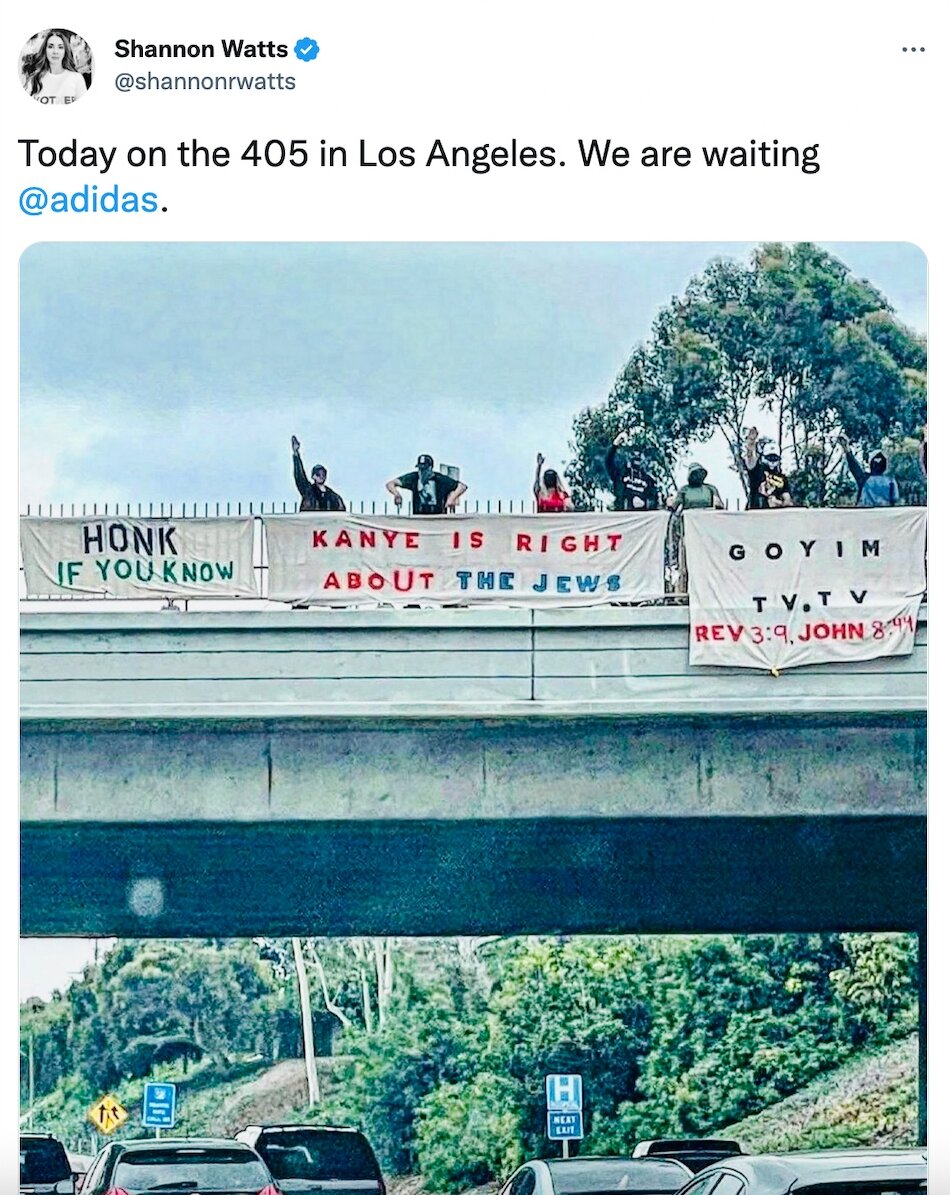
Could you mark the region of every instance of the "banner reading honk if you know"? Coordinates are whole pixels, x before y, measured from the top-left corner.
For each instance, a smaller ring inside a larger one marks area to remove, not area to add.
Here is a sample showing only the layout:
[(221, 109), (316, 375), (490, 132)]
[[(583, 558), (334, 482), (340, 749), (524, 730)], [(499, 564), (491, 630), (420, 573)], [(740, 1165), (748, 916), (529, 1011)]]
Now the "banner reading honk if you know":
[(148, 519), (104, 517), (79, 519), (21, 518), (21, 541), (27, 596), (52, 596), (75, 593), (120, 597), (258, 597), (253, 568), (253, 518), (181, 519)]
[(268, 596), (274, 600), (327, 605), (429, 604), (582, 605), (635, 600), (662, 595), (664, 541), (668, 518), (663, 512), (638, 512), (628, 514), (516, 515), (365, 518), (345, 515), (274, 516), (265, 519), (268, 560)]
[(913, 650), (919, 608), (925, 588), (925, 510), (920, 508), (794, 509), (742, 513), (690, 512), (685, 516), (690, 603), (690, 664), (762, 668), (775, 671), (806, 664), (873, 659), (880, 656), (908, 654)]

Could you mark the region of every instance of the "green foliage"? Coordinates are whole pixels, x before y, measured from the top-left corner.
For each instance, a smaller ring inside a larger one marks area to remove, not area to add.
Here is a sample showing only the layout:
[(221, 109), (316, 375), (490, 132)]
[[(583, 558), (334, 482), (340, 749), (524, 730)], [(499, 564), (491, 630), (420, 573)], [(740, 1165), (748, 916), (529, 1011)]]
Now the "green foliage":
[(745, 428), (766, 418), (775, 425), (795, 500), (802, 505), (829, 505), (853, 500), (853, 486), (843, 467), (837, 438), (843, 431), (865, 458), (886, 440), (918, 439), (926, 417), (926, 348), (924, 340), (899, 322), (883, 296), (827, 252), (807, 243), (762, 245), (747, 263), (714, 261), (656, 316), (649, 338), (633, 350), (604, 405), (582, 411), (574, 421), (573, 458), (565, 471), (578, 497), (590, 505), (607, 486), (602, 456), (617, 431), (631, 428), (638, 449), (664, 483), (672, 487), (674, 472), (690, 444), (721, 434), (737, 462)]
[(451, 1192), (486, 1183), (515, 1169), (523, 1159), (518, 1143), (519, 1131), (517, 1086), (506, 1076), (490, 1072), (479, 1072), (463, 1083), (444, 1084), (426, 1095), (419, 1104), (416, 1132), (419, 1171), (428, 1190)]
[[(917, 1025), (915, 938), (891, 934), (451, 940), (386, 946), (365, 939), (306, 945), (316, 1016), (326, 1003), (343, 1012), (330, 1085), (318, 1110), (298, 1107), (293, 1117), (362, 1125), (388, 1174), (421, 1173), (430, 1189), (452, 1191), (505, 1175), (523, 1158), (557, 1152), (545, 1138), (544, 1075), (578, 1071), (585, 1081), (586, 1152), (625, 1152), (644, 1136), (711, 1133), (766, 1110), (827, 1075), (861, 1048), (906, 1038)], [(133, 1113), (121, 1135), (137, 1135), (143, 1081), (149, 1076), (178, 1082), (182, 1132), (220, 1131), (223, 1104), (237, 1116), (242, 1078), (263, 1071), (300, 1029), (295, 975), (281, 942), (122, 942), (63, 996), (21, 1009), (21, 1049), (33, 1043), (38, 1099), (36, 1124), (75, 1140), (92, 1099), (112, 1089)], [(868, 1144), (876, 1139), (870, 1121), (858, 1116), (859, 1127), (829, 1114), (820, 1140)], [(906, 1081), (880, 1096), (879, 1121), (891, 1125), (909, 1113)], [(840, 1102), (857, 1109), (860, 1099), (848, 1090)]]
[(760, 1152), (867, 1145), (870, 1141), (881, 1146), (909, 1146), (917, 1143), (917, 1034), (912, 1034), (888, 1045), (863, 1050), (837, 1069), (814, 1080), (793, 1095), (744, 1120), (722, 1127), (722, 1135), (739, 1139), (750, 1152)]

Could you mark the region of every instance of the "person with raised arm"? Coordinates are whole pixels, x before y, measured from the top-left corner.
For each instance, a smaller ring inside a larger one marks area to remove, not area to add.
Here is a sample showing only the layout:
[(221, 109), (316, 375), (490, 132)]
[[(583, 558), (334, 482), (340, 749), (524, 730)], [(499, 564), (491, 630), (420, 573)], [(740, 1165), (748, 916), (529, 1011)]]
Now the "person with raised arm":
[(539, 452), (536, 459), (536, 469), (533, 486), (537, 513), (557, 513), (574, 511), (570, 494), (556, 470), (547, 468), (542, 475), (541, 469), (545, 459), (543, 454)]
[(342, 497), (334, 490), (327, 485), (327, 468), (321, 464), (315, 465), (308, 480), (300, 452), (300, 442), (295, 435), (291, 437), (294, 480), (301, 498), (299, 512), (324, 511), (344, 512), (346, 507)]

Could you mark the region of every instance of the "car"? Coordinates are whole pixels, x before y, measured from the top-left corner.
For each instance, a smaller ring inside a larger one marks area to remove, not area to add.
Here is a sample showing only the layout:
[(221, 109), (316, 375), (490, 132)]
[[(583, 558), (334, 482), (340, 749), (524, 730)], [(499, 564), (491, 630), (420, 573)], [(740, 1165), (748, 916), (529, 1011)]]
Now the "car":
[(231, 1139), (205, 1138), (164, 1138), (112, 1142), (101, 1150), (87, 1173), (83, 1187), (83, 1195), (138, 1195), (159, 1190), (172, 1191), (213, 1192), (217, 1195), (281, 1195), (263, 1160), (251, 1147)]
[(741, 1155), (745, 1152), (740, 1144), (733, 1140), (713, 1138), (666, 1138), (638, 1142), (633, 1151), (632, 1157), (668, 1157), (682, 1162), (691, 1172), (695, 1173), (716, 1162), (732, 1156)]
[(386, 1187), (372, 1147), (361, 1131), (351, 1126), (299, 1124), (250, 1125), (236, 1134), (236, 1139), (256, 1150), (264, 1160), (285, 1195), (303, 1195), (310, 1192), (325, 1192), (329, 1195), (386, 1195)]
[(737, 1156), (715, 1164), (696, 1175), (677, 1195), (823, 1195), (906, 1195), (927, 1190), (927, 1171), (926, 1152), (922, 1149), (874, 1149), (858, 1150), (830, 1149), (800, 1152)]
[(67, 1153), (62, 1143), (50, 1133), (20, 1133), (20, 1195), (75, 1195), (75, 1182)]
[(77, 1195), (81, 1192), (85, 1176), (94, 1160), (95, 1155), (90, 1155), (67, 1151), (70, 1166), (75, 1182), (75, 1191)]
[(637, 1158), (597, 1155), (579, 1156), (569, 1158), (531, 1160), (518, 1169), (501, 1188), (499, 1195), (608, 1195), (613, 1192), (634, 1195), (662, 1195), (678, 1191), (691, 1174), (688, 1168), (678, 1161), (664, 1158)]

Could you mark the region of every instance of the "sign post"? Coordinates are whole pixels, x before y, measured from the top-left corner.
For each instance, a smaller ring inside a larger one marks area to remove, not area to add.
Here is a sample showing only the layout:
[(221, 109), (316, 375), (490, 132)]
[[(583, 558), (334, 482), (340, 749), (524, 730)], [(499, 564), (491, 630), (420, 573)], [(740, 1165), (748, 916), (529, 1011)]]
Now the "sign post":
[(150, 1082), (145, 1084), (143, 1096), (142, 1123), (144, 1127), (151, 1127), (155, 1129), (155, 1137), (159, 1139), (162, 1128), (174, 1128), (176, 1116), (176, 1085), (171, 1083)]
[(551, 1074), (546, 1077), (545, 1085), (547, 1109), (547, 1138), (553, 1140), (560, 1140), (562, 1144), (562, 1158), (570, 1157), (569, 1141), (583, 1139), (583, 1090), (582, 1077), (577, 1074)]

